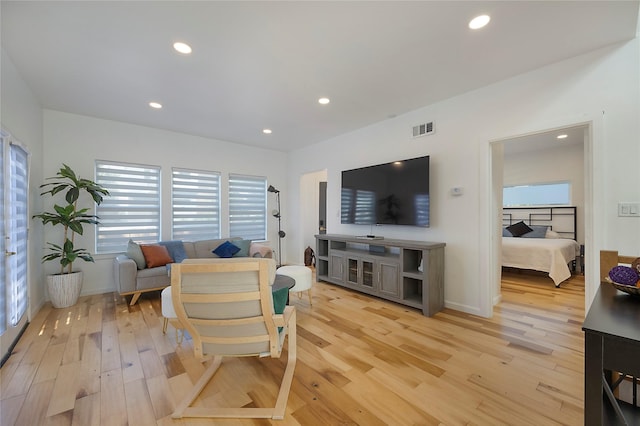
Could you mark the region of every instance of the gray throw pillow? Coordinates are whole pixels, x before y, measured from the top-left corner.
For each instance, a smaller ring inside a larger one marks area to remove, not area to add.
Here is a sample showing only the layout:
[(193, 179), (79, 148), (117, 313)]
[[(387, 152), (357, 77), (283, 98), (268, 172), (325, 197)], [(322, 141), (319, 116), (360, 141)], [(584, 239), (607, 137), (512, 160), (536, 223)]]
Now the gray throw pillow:
[(128, 243), (127, 252), (126, 251), (127, 256), (133, 260), (137, 264), (137, 269), (141, 270), (146, 268), (146, 262), (140, 246), (132, 240), (130, 239)]
[(233, 240), (232, 243), (240, 249), (238, 252), (233, 255), (233, 257), (249, 257), (249, 252), (251, 241), (252, 240)]

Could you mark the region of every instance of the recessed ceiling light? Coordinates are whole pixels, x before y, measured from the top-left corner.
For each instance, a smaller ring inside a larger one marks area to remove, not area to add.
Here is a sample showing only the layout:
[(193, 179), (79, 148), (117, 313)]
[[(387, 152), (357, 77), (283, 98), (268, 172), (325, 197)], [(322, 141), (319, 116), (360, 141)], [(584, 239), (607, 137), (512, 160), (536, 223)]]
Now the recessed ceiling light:
[(192, 48), (187, 44), (182, 42), (177, 42), (173, 44), (174, 49), (180, 53), (185, 54), (189, 54), (192, 52)]
[(149, 102), (149, 106), (155, 109), (161, 109), (163, 105), (157, 102)]
[(560, 134), (562, 135), (558, 135), (557, 138), (558, 139), (565, 139), (569, 136), (566, 134)]
[(490, 19), (491, 18), (487, 15), (481, 15), (472, 19), (469, 23), (469, 28), (472, 29), (479, 29), (485, 26), (489, 23)]
[(263, 133), (266, 134), (271, 134), (272, 132), (272, 130), (267, 128), (265, 128), (264, 130), (263, 128)]
[(323, 98), (319, 98), (318, 101), (320, 104), (325, 105), (330, 103), (330, 99), (325, 97), (321, 97)]

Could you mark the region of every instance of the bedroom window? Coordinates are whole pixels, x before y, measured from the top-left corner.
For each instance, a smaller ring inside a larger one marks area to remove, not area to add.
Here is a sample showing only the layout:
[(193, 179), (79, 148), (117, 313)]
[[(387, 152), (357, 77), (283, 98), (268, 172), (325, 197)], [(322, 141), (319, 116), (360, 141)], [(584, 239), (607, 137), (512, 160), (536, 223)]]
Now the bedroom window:
[(160, 167), (101, 161), (96, 161), (96, 182), (108, 189), (110, 194), (96, 209), (96, 214), (100, 219), (100, 223), (96, 228), (96, 253), (114, 253), (126, 250), (128, 240), (132, 239), (139, 243), (156, 243), (160, 238)]
[(570, 182), (559, 182), (555, 183), (531, 184), (510, 186), (503, 187), (503, 207), (529, 206), (569, 205), (570, 205), (571, 195), (571, 187)]
[(229, 174), (229, 235), (233, 237), (239, 237), (249, 240), (266, 240), (266, 209), (267, 179), (263, 177)]
[(191, 241), (206, 239), (215, 239), (220, 238), (220, 173), (216, 172), (189, 170), (174, 168), (172, 172), (172, 239)]

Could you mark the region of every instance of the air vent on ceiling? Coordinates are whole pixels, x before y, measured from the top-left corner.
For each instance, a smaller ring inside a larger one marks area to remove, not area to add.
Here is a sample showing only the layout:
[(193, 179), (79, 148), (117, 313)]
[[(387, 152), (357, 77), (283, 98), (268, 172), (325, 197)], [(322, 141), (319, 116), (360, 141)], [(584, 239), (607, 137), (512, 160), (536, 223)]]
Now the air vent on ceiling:
[(413, 137), (418, 137), (434, 133), (435, 131), (434, 124), (433, 122), (429, 122), (423, 124), (417, 125), (413, 127)]

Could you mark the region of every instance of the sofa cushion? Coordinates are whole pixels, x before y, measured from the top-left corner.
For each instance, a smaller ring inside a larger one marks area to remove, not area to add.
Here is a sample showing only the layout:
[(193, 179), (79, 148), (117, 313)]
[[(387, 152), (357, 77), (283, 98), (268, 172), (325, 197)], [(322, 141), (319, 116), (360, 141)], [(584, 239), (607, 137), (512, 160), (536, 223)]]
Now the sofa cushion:
[(175, 263), (181, 263), (187, 256), (183, 242), (179, 240), (174, 240), (170, 241), (163, 241), (159, 242), (159, 244), (166, 247), (168, 251), (170, 256)]
[(222, 258), (231, 258), (235, 254), (239, 252), (240, 248), (230, 241), (226, 241), (220, 245), (215, 249), (214, 248), (213, 253)]
[(127, 256), (135, 262), (137, 266), (137, 269), (141, 270), (146, 268), (146, 262), (142, 251), (139, 244), (135, 243), (131, 238), (128, 243), (127, 252), (126, 251)]
[(165, 265), (169, 263), (173, 263), (173, 260), (170, 255), (166, 247), (158, 244), (144, 244), (140, 246), (145, 258), (146, 264), (148, 268), (152, 268)]
[(213, 251), (220, 245), (227, 241), (235, 242), (234, 241), (240, 239), (236, 237), (236, 238), (219, 239), (203, 240), (196, 241), (193, 243), (194, 249), (194, 256), (189, 255), (189, 258), (214, 258), (218, 257)]
[(232, 243), (240, 249), (239, 251), (234, 254), (233, 253), (233, 257), (249, 257), (249, 251), (251, 243), (251, 240), (234, 240)]

